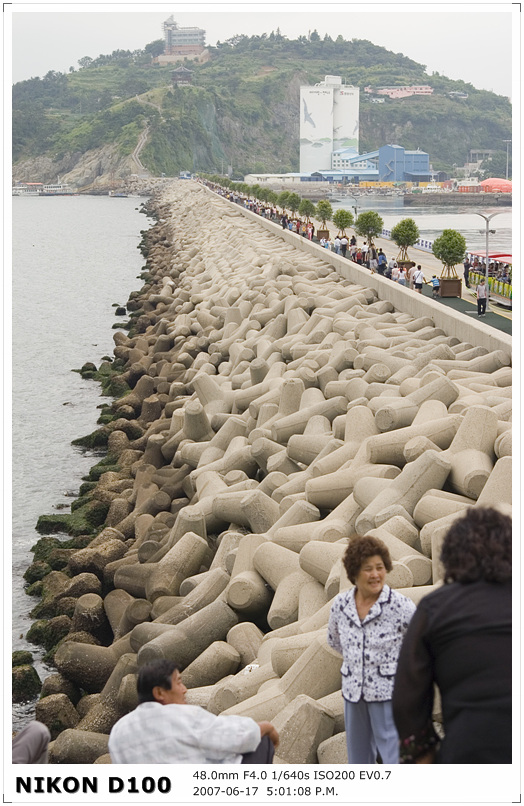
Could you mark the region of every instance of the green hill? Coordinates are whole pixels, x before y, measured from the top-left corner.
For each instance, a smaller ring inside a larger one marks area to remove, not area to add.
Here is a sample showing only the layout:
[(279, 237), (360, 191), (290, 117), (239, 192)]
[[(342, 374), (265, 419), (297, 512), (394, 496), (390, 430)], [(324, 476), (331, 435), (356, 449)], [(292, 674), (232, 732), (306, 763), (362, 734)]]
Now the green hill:
[[(118, 51), (92, 59), (85, 57), (79, 60), (80, 69), (65, 74), (54, 72), (13, 85), (13, 161), (16, 165), (38, 157), (46, 157), (54, 166), (76, 164), (86, 152), (110, 146), (119, 158), (130, 157), (144, 131), (148, 137), (139, 159), (152, 174), (176, 175), (180, 170), (224, 172), (230, 164), (236, 177), (249, 172), (297, 171), (299, 166), (299, 87), (320, 81), (328, 74), (341, 75), (346, 83), (361, 87), (360, 153), (390, 142), (428, 151), (434, 169), (449, 169), (466, 161), (471, 147), (504, 151), (503, 140), (511, 137), (511, 106), (508, 99), (438, 74), (427, 75), (425, 66), (364, 40), (320, 39), (316, 33), (292, 41), (275, 32), (258, 36), (238, 36), (209, 50), (210, 59), (202, 64), (183, 62), (193, 73), (192, 86), (172, 88), (170, 73), (174, 66), (152, 65), (152, 54), (160, 52), (160, 42), (149, 43), (141, 52)], [(433, 86), (434, 94), (372, 104), (363, 90), (365, 86), (420, 84)], [(446, 94), (458, 90), (468, 93), (468, 99), (452, 99)]]

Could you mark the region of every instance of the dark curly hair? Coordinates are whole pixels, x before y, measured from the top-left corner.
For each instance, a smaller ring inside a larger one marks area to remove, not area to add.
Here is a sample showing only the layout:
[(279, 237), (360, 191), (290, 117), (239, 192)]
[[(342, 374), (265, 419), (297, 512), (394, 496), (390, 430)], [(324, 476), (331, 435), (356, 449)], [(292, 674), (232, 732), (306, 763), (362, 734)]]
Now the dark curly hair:
[(444, 540), (440, 558), (444, 568), (444, 582), (470, 583), (482, 580), (494, 583), (501, 583), (509, 581), (512, 575), (512, 519), (492, 508), (470, 507), (464, 515), (453, 523)]
[(355, 534), (349, 537), (349, 543), (343, 558), (343, 564), (349, 580), (354, 584), (362, 566), (365, 560), (374, 556), (380, 556), (383, 561), (387, 572), (391, 571), (393, 566), (388, 548), (382, 540), (372, 536), (362, 536)]

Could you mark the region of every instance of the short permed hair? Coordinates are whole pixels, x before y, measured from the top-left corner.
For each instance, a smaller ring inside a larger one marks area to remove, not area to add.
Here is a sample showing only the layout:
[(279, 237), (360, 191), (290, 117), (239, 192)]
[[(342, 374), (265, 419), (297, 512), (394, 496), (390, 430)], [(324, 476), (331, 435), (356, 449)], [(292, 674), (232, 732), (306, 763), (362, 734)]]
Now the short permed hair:
[(444, 568), (444, 579), (446, 583), (457, 582), (465, 584), (482, 580), (494, 583), (503, 583), (509, 581), (512, 575), (512, 519), (492, 508), (470, 507), (464, 515), (453, 523), (444, 540), (440, 558)]
[(355, 534), (349, 538), (349, 543), (343, 558), (343, 564), (349, 580), (354, 584), (364, 562), (367, 559), (374, 556), (380, 556), (388, 573), (393, 567), (392, 562), (388, 548), (382, 540), (372, 536), (362, 536)]
[(172, 676), (174, 671), (179, 670), (179, 666), (173, 661), (162, 659), (152, 661), (140, 668), (137, 681), (137, 688), (139, 704), (146, 702), (155, 702), (156, 700), (153, 694), (153, 688), (159, 686), (166, 690), (171, 690), (172, 686)]

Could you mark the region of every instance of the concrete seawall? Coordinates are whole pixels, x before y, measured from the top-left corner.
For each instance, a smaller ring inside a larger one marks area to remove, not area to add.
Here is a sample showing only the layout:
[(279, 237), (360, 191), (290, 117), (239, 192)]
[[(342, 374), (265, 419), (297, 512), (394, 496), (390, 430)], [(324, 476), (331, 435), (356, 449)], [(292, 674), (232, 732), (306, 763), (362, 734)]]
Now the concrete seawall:
[(216, 714), (236, 714), (273, 722), (281, 736), (275, 764), (346, 764), (340, 656), (326, 643), (327, 624), (334, 597), (351, 587), (341, 560), (352, 534), (373, 534), (387, 545), (394, 565), (386, 582), (416, 602), (442, 582), (440, 547), (450, 524), (472, 507), (495, 507), (511, 512), (511, 340), (369, 272), (229, 202), (194, 182), (173, 182), (149, 205), (158, 222), (144, 235), (145, 285), (129, 298), (130, 330), (115, 332), (114, 362), (102, 368), (129, 391), (113, 401), (93, 444), (107, 444), (107, 455), (84, 494), (84, 504), (105, 518), (85, 548), (59, 550), (60, 569), (38, 576), (40, 629), (58, 672), (46, 678), (35, 716), (52, 730), (51, 764), (110, 763), (107, 738), (114, 723), (137, 705), (137, 670), (152, 659), (165, 658), (179, 662), (190, 702)]
[(512, 337), (478, 322), (467, 319), (464, 315), (413, 292), (376, 274), (372, 275), (367, 269), (322, 247), (308, 239), (286, 230), (279, 225), (260, 216), (232, 202), (226, 202), (239, 210), (249, 219), (257, 222), (265, 229), (277, 235), (295, 248), (315, 255), (333, 266), (341, 276), (355, 283), (365, 285), (376, 290), (379, 299), (390, 301), (396, 309), (415, 317), (430, 316), (437, 327), (442, 328), (449, 335), (491, 350), (500, 349), (511, 353), (512, 345)]

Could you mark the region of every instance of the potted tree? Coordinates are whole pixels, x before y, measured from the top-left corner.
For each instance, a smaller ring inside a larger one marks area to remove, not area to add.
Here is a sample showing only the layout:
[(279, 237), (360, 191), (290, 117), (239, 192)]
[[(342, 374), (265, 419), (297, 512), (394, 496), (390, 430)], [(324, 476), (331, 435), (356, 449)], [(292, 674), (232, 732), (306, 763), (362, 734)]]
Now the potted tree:
[(309, 199), (302, 199), (299, 206), (298, 211), (301, 218), (305, 218), (306, 226), (306, 231), (309, 226), (311, 221), (311, 217), (315, 215), (316, 209), (314, 203)]
[(296, 193), (289, 193), (288, 202), (288, 206), (291, 212), (291, 213), (295, 214), (298, 210), (301, 200), (300, 196)]
[(298, 194), (293, 192), (294, 193), (290, 193), (288, 200), (288, 206), (290, 210), (291, 215), (296, 221), (296, 214), (300, 205), (301, 199)]
[(272, 190), (270, 190), (268, 194), (268, 198), (267, 200), (271, 207), (275, 209), (276, 212), (276, 209), (278, 199), (278, 195), (276, 191)]
[(461, 279), (457, 274), (455, 270), (455, 266), (463, 261), (466, 251), (466, 242), (464, 237), (456, 230), (448, 229), (443, 231), (442, 235), (433, 242), (432, 249), (433, 254), (443, 263), (443, 269), (440, 280), (440, 297), (461, 297), (462, 285)]
[(408, 247), (412, 246), (416, 243), (420, 236), (420, 232), (415, 222), (412, 218), (406, 218), (397, 223), (393, 228), (391, 232), (391, 239), (400, 249), (396, 259), (398, 265), (408, 269), (415, 265), (414, 261), (410, 260), (407, 251)]
[(375, 211), (367, 211), (360, 214), (356, 220), (355, 225), (355, 229), (358, 235), (367, 239), (368, 247), (370, 248), (374, 246), (374, 238), (378, 236), (382, 231), (384, 224), (383, 220)]
[(322, 229), (317, 230), (317, 236), (320, 240), (323, 238), (327, 240), (329, 239), (329, 231), (326, 226), (327, 222), (332, 220), (333, 214), (332, 204), (326, 199), (321, 199), (316, 206), (316, 215), (320, 220), (322, 225)]
[(283, 191), (278, 195), (278, 199), (277, 201), (278, 205), (282, 210), (283, 215), (285, 215), (288, 204), (290, 193), (289, 191)]
[(350, 211), (343, 209), (338, 209), (334, 214), (332, 219), (334, 224), (337, 228), (339, 236), (345, 236), (345, 228), (352, 226), (354, 220), (353, 215)]
[(314, 203), (308, 199), (302, 199), (299, 206), (298, 211), (300, 216), (305, 218), (307, 223), (309, 223), (312, 216), (315, 216), (316, 210)]

